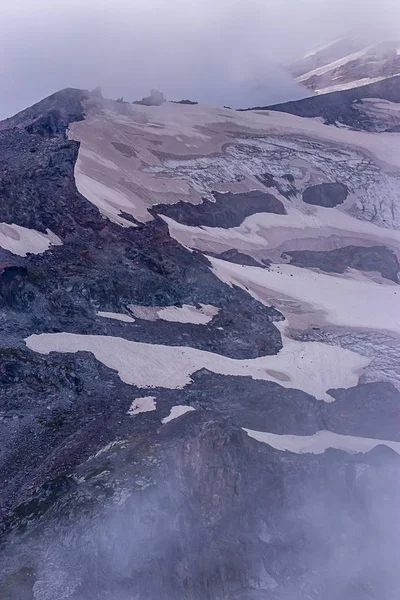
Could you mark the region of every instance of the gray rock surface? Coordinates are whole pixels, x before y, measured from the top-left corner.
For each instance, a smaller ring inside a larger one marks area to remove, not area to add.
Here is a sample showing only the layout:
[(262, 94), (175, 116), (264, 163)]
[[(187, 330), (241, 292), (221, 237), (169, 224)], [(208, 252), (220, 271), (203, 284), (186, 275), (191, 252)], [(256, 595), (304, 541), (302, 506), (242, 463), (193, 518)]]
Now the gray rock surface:
[(259, 191), (251, 191), (246, 193), (223, 193), (213, 192), (214, 202), (204, 199), (202, 203), (194, 205), (185, 202), (169, 205), (158, 205), (153, 210), (155, 214), (161, 215), (165, 215), (181, 223), (188, 225), (229, 228), (239, 226), (246, 217), (259, 213), (287, 214), (286, 213), (283, 203), (272, 194)]
[(284, 254), (291, 257), (290, 264), (307, 268), (307, 267), (318, 268), (327, 272), (340, 273), (344, 273), (348, 267), (362, 271), (374, 271), (378, 272), (385, 278), (395, 282), (399, 283), (400, 266), (397, 257), (394, 252), (385, 247), (379, 246), (364, 247), (360, 246), (347, 246), (338, 249), (327, 251), (312, 251), (308, 250), (300, 251), (289, 251)]
[(324, 183), (306, 188), (303, 193), (303, 201), (308, 204), (319, 206), (326, 208), (333, 208), (344, 203), (348, 195), (348, 189), (346, 185), (337, 182), (335, 183)]

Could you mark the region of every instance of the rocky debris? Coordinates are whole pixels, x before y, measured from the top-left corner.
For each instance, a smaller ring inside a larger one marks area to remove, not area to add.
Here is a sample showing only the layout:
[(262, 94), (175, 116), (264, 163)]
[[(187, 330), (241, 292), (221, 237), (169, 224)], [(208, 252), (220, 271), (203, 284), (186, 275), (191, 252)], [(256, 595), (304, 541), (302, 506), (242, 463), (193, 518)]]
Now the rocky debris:
[(348, 195), (348, 189), (346, 185), (337, 182), (335, 183), (324, 183), (308, 187), (304, 190), (302, 198), (305, 203), (328, 208), (333, 208), (345, 201)]
[(246, 217), (259, 213), (287, 214), (283, 203), (271, 194), (255, 190), (244, 193), (225, 193), (213, 192), (214, 201), (203, 199), (202, 203), (196, 205), (185, 202), (181, 202), (174, 204), (154, 206), (152, 210), (153, 214), (164, 215), (169, 217), (180, 223), (191, 226), (203, 226), (229, 228), (239, 226)]
[(139, 104), (147, 106), (159, 106), (165, 102), (164, 94), (163, 93), (158, 91), (159, 90), (152, 89), (149, 97), (143, 97), (142, 100), (132, 102), (135, 104)]
[(397, 257), (393, 251), (383, 246), (373, 246), (369, 247), (357, 246), (347, 246), (328, 251), (312, 251), (308, 250), (300, 251), (287, 251), (283, 255), (291, 257), (290, 264), (300, 267), (307, 268), (318, 268), (326, 272), (343, 273), (349, 268), (370, 272), (373, 271), (379, 272), (383, 277), (392, 281), (399, 283), (400, 266)]
[(173, 103), (185, 105), (197, 105), (198, 103), (197, 101), (193, 101), (188, 99), (182, 99), (184, 100), (176, 101), (172, 101)]
[[(43, 232), (50, 229), (63, 240), (68, 234), (81, 235), (93, 229), (102, 229), (105, 223), (96, 207), (85, 201), (76, 189), (74, 178), (74, 166), (78, 155), (79, 143), (65, 138), (65, 122), (60, 112), (50, 111), (37, 118), (29, 125), (24, 128), (14, 127), (0, 132), (0, 222), (12, 223)], [(15, 120), (24, 124), (28, 119), (22, 116)]]

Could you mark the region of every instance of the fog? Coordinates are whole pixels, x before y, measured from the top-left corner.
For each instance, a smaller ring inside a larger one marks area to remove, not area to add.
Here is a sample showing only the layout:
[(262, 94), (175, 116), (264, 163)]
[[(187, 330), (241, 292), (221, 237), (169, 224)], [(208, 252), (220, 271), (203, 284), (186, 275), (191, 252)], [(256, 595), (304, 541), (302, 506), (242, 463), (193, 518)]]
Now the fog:
[(91, 88), (101, 85), (104, 95), (111, 97), (123, 96), (129, 100), (142, 97), (153, 87), (161, 89), (169, 99), (188, 98), (210, 103), (237, 106), (272, 103), (305, 96), (306, 92), (296, 85), (281, 66), (299, 57), (314, 46), (343, 35), (361, 35), (370, 38), (385, 38), (400, 35), (400, 11), (397, 0), (200, 0), (193, 2), (186, 0), (72, 0), (53, 3), (48, 0), (5, 0), (0, 25), (0, 73), (2, 88), (0, 118), (6, 117), (63, 87)]

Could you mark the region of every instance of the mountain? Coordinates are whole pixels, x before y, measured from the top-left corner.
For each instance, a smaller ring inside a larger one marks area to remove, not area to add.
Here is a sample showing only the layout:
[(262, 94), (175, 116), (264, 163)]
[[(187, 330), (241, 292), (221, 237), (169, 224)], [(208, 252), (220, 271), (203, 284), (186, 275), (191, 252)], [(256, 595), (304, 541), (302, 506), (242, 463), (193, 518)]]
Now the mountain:
[(0, 124), (0, 278), (1, 518), (0, 597), (9, 600), (306, 600), (395, 600), (399, 589), (398, 517), (400, 450), (399, 289), (400, 134), (387, 128), (389, 114), (397, 124), (396, 78), (354, 100), (332, 95), (344, 115), (362, 107), (373, 126), (358, 118), (329, 116), (329, 104), (303, 103), (242, 112), (197, 104), (164, 103), (154, 107), (104, 99), (99, 92), (65, 89)]
[(364, 40), (353, 38), (343, 38), (332, 42), (308, 53), (300, 60), (290, 66), (289, 70), (298, 82), (312, 92), (318, 94), (323, 94), (357, 87), (380, 81), (386, 78), (400, 74), (400, 41), (389, 40), (376, 42), (372, 44)]

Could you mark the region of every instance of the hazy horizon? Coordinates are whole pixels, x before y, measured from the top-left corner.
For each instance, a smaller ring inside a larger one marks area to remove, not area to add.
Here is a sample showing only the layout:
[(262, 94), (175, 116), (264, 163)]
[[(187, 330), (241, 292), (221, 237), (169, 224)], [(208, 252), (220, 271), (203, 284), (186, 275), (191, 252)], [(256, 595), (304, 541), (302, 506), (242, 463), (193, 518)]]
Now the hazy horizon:
[(3, 88), (0, 118), (5, 118), (58, 90), (67, 87), (90, 89), (100, 85), (105, 96), (112, 98), (122, 96), (130, 101), (148, 94), (151, 88), (161, 89), (167, 98), (177, 100), (184, 98), (220, 105), (243, 106), (275, 103), (306, 96), (308, 92), (296, 84), (282, 66), (299, 58), (312, 48), (335, 38), (349, 35), (362, 36), (370, 39), (396, 37), (400, 29), (399, 23), (400, 9), (394, 0), (352, 0), (203, 0), (190, 4), (183, 0), (136, 0), (134, 6), (127, 0), (87, 0), (84, 6), (77, 0), (61, 1), (55, 7), (47, 0), (22, 0), (4, 8), (0, 26), (1, 52), (0, 71)]

